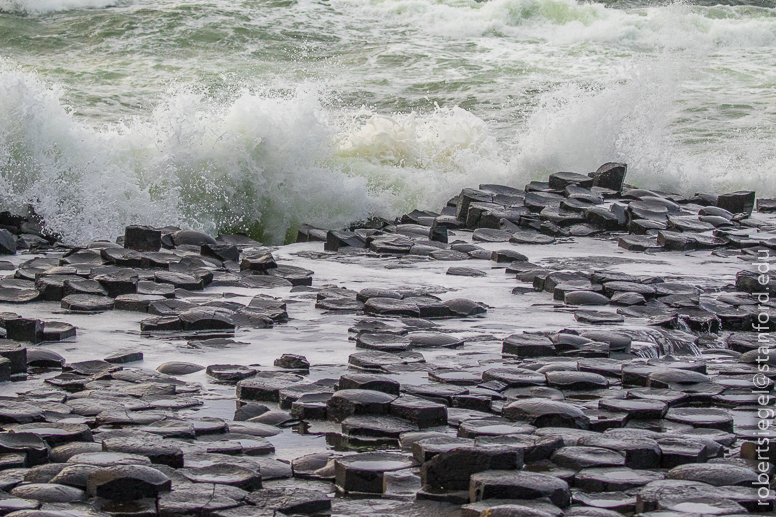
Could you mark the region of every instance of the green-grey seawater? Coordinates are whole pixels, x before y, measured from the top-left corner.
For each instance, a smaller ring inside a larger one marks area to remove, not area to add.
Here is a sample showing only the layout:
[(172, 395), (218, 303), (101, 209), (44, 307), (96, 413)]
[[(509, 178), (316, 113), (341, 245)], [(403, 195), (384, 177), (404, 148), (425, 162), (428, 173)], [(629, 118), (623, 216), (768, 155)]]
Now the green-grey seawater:
[(747, 188), (776, 196), (774, 125), (776, 118), (776, 14), (773, 2), (679, 3), (632, 1), (586, 3), (569, 0), (336, 0), (304, 1), (0, 0), (0, 204), (11, 207), (32, 203), (52, 228), (74, 242), (113, 236), (129, 223), (174, 224), (215, 232), (221, 229), (248, 229), (268, 240), (282, 241), (287, 230), (303, 222), (333, 227), (373, 215), (393, 216), (415, 207), (436, 208), (463, 187), (495, 182), (517, 185), (556, 170), (586, 172), (609, 160), (629, 163), (629, 181), (640, 186), (685, 192)]

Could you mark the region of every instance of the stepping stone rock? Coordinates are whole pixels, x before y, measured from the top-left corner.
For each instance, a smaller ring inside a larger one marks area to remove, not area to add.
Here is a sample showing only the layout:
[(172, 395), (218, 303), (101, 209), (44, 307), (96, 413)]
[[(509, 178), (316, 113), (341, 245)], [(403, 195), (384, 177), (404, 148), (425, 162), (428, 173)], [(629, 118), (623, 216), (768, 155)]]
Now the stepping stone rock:
[(210, 483), (228, 485), (250, 491), (256, 490), (262, 488), (262, 478), (258, 471), (237, 465), (222, 463), (196, 468), (182, 468), (178, 472), (194, 483)]
[(509, 388), (515, 388), (531, 386), (542, 386), (546, 384), (546, 377), (545, 375), (526, 368), (495, 368), (484, 371), (482, 375), (482, 381), (486, 382), (495, 381), (506, 384)]
[(512, 250), (498, 250), (492, 252), (491, 260), (497, 263), (527, 262), (528, 262), (529, 258), (524, 255), (516, 251)]
[(125, 228), (124, 241), (124, 247), (130, 249), (141, 252), (156, 252), (160, 250), (161, 246), (161, 241), (162, 231), (148, 226), (132, 225)]
[(607, 449), (596, 447), (573, 446), (560, 449), (552, 455), (551, 460), (558, 465), (576, 470), (594, 467), (621, 467), (625, 466), (625, 455), (621, 453)]
[(529, 500), (546, 498), (556, 506), (564, 508), (570, 504), (571, 496), (568, 484), (564, 481), (554, 476), (531, 472), (498, 471), (474, 473), (471, 477), (469, 490), (471, 502), (492, 499), (514, 499)]
[(487, 273), (483, 271), (477, 269), (464, 267), (451, 267), (446, 270), (446, 275), (456, 276), (475, 277), (483, 277), (487, 276)]
[(47, 463), (49, 455), (49, 451), (46, 443), (38, 435), (30, 433), (18, 432), (20, 433), (6, 433), (0, 434), (0, 453), (5, 455), (10, 454), (18, 454), (23, 456), (22, 460), (23, 466), (34, 466)]
[[(467, 260), (471, 258), (469, 254), (453, 250), (444, 250), (436, 249), (430, 252), (429, 256), (435, 260), (440, 261), (458, 261)], [(469, 269), (467, 268), (449, 268), (452, 269)]]
[(627, 173), (627, 164), (614, 162), (609, 162), (598, 168), (594, 173), (588, 174), (593, 180), (593, 187), (600, 187), (617, 192), (622, 192), (624, 179)]
[(533, 334), (515, 334), (508, 337), (503, 341), (502, 348), (502, 353), (516, 355), (519, 357), (536, 357), (555, 356), (557, 353), (555, 346), (549, 338), (545, 336)]
[(733, 465), (705, 463), (698, 463), (696, 464), (685, 464), (674, 468), (669, 471), (666, 477), (669, 479), (701, 482), (715, 486), (750, 486), (757, 481), (757, 474), (754, 470), (744, 467)]
[(590, 420), (579, 408), (567, 403), (545, 399), (535, 398), (528, 398), (513, 402), (504, 408), (502, 414), (505, 418), (516, 421), (523, 421), (536, 427), (560, 427), (578, 429), (590, 429)]
[(733, 501), (719, 497), (711, 497), (685, 498), (682, 497), (675, 499), (666, 498), (659, 501), (659, 507), (662, 512), (654, 512), (662, 515), (674, 513), (681, 515), (735, 515), (733, 514), (742, 515), (748, 514), (745, 507)]
[(447, 425), (447, 409), (445, 405), (439, 404), (420, 398), (408, 395), (404, 395), (393, 400), (390, 404), (390, 414), (399, 418), (410, 421), (422, 429), (432, 427)]
[(483, 304), (466, 299), (460, 298), (447, 300), (442, 303), (446, 306), (453, 317), (467, 317), (474, 316), (486, 313), (487, 309)]
[(112, 310), (114, 306), (114, 301), (111, 299), (103, 296), (89, 295), (70, 295), (63, 298), (61, 302), (61, 307), (66, 310), (88, 312), (102, 312)]
[(656, 438), (661, 451), (661, 467), (670, 469), (682, 465), (706, 462), (710, 456), (707, 444), (697, 441), (689, 440), (685, 437), (679, 436), (667, 436)]
[(648, 469), (659, 468), (661, 464), (661, 450), (658, 444), (655, 440), (644, 437), (640, 438), (636, 437), (620, 438), (614, 437), (617, 435), (605, 435), (582, 436), (577, 442), (579, 446), (605, 448), (625, 454), (625, 461), (624, 465), (629, 468), (638, 469)]
[(331, 500), (326, 493), (313, 490), (294, 488), (272, 488), (259, 490), (252, 493), (246, 498), (247, 502), (259, 509), (268, 510), (287, 515), (329, 513), (332, 507)]
[(608, 388), (609, 383), (605, 376), (594, 373), (570, 371), (554, 371), (546, 373), (548, 386), (563, 390), (591, 390)]
[(400, 391), (400, 384), (396, 381), (387, 377), (377, 375), (363, 374), (346, 374), (341, 376), (338, 384), (339, 390), (372, 390), (381, 392), (392, 395), (398, 396)]
[(12, 304), (23, 304), (32, 302), (41, 299), (41, 294), (38, 290), (33, 288), (23, 289), (9, 288), (0, 286), (0, 302)]
[(233, 331), (235, 327), (230, 311), (219, 309), (196, 308), (182, 312), (179, 316), (184, 331), (221, 330), (228, 330)]
[(562, 190), (571, 185), (575, 185), (582, 188), (589, 188), (593, 186), (594, 182), (594, 178), (580, 174), (571, 172), (558, 172), (549, 175), (549, 188), (553, 190)]
[(467, 420), (461, 423), (458, 429), (458, 436), (466, 438), (477, 438), (483, 436), (493, 436), (498, 437), (506, 435), (525, 434), (530, 434), (535, 431), (535, 427), (518, 423), (508, 421), (499, 417), (490, 417), (488, 418)]
[(413, 348), (459, 348), (464, 346), (464, 340), (455, 337), (448, 334), (432, 332), (410, 332), (407, 336)]
[(486, 447), (468, 446), (458, 447), (439, 453), (421, 466), (421, 480), (424, 487), (448, 490), (465, 490), (469, 487), (471, 475), (481, 472), (492, 470), (513, 470), (523, 468), (523, 457), (522, 450), (510, 448), (506, 445), (495, 445)]
[(304, 377), (287, 373), (267, 372), (263, 372), (252, 378), (238, 382), (237, 387), (237, 399), (265, 402), (279, 402), (280, 397), (279, 394), (280, 390), (300, 383)]
[(416, 304), (392, 298), (381, 298), (369, 298), (363, 307), (366, 314), (374, 315), (378, 316), (382, 315), (389, 316), (401, 316), (420, 317), (420, 310)]
[(36, 423), (20, 424), (6, 429), (11, 430), (15, 433), (31, 433), (38, 436), (51, 447), (74, 441), (85, 441), (89, 442), (93, 441), (92, 433), (88, 426), (81, 424), (73, 424), (57, 422), (42, 422)]
[[(148, 457), (153, 464), (167, 465), (173, 468), (182, 468), (184, 459), (182, 450), (170, 440), (163, 440), (159, 438), (149, 439), (126, 437), (116, 437), (103, 440), (103, 450), (107, 452), (117, 452), (138, 455)], [(149, 437), (154, 436), (149, 434)]]
[(623, 412), (627, 413), (629, 418), (646, 420), (653, 419), (660, 419), (664, 417), (668, 408), (668, 404), (659, 400), (637, 399), (602, 399), (599, 403), (598, 407), (603, 410), (614, 412)]
[(584, 305), (589, 306), (604, 305), (608, 305), (610, 301), (607, 297), (593, 291), (579, 290), (565, 292), (564, 299), (564, 303), (568, 305)]
[(653, 481), (661, 480), (665, 478), (664, 473), (645, 470), (633, 470), (629, 468), (619, 467), (612, 468), (593, 468), (583, 469), (575, 475), (574, 482), (574, 486), (579, 489), (589, 492), (611, 492), (624, 491), (643, 486)]
[(356, 347), (371, 350), (376, 350), (384, 352), (400, 352), (410, 349), (410, 342), (407, 337), (385, 332), (362, 332), (356, 338)]
[(31, 319), (16, 317), (4, 319), (4, 324), (7, 339), (14, 341), (22, 341), (36, 343), (43, 341), (44, 334), (42, 321), (35, 319)]
[(624, 318), (618, 314), (599, 311), (576, 311), (574, 314), (575, 319), (581, 323), (596, 324), (619, 323), (623, 322)]
[[(421, 464), (429, 461), (438, 454), (462, 447), (470, 447), (474, 446), (474, 440), (470, 439), (458, 438), (445, 435), (441, 435), (422, 439), (417, 441), (412, 444), (412, 450), (414, 458)], [(402, 438), (402, 445), (405, 446), (405, 440)]]
[(336, 486), (340, 491), (345, 492), (380, 494), (383, 492), (383, 481), (384, 473), (410, 468), (414, 466), (414, 462), (403, 455), (377, 452), (378, 453), (363, 453), (336, 459), (334, 465)]
[(255, 369), (250, 367), (239, 365), (211, 365), (206, 368), (206, 374), (209, 376), (222, 382), (234, 383), (251, 377), (257, 373)]
[(158, 499), (158, 516), (163, 517), (177, 517), (191, 515), (216, 515), (216, 512), (237, 508), (241, 504), (236, 499), (219, 494), (214, 494), (212, 488), (209, 493), (196, 488), (198, 484), (189, 484), (181, 487), (171, 492), (161, 494)]
[(666, 419), (670, 421), (691, 425), (697, 428), (705, 428), (716, 429), (730, 433), (734, 432), (734, 423), (733, 418), (725, 409), (709, 408), (670, 408), (666, 414)]
[(153, 498), (163, 492), (169, 492), (171, 488), (171, 480), (156, 468), (140, 465), (120, 465), (96, 470), (88, 475), (87, 484), (87, 494), (111, 500), (124, 501), (132, 501), (144, 498)]
[(22, 499), (38, 501), (44, 503), (70, 503), (84, 501), (86, 498), (84, 491), (77, 488), (58, 484), (46, 483), (30, 483), (32, 484), (21, 485), (11, 490), (11, 495)]
[(187, 375), (201, 371), (206, 368), (205, 367), (191, 363), (173, 361), (164, 363), (158, 366), (156, 370), (161, 373), (174, 376)]
[(472, 235), (472, 240), (480, 242), (508, 242), (512, 235), (512, 232), (508, 230), (504, 230), (485, 228), (479, 228), (474, 231)]
[(355, 389), (356, 390), (341, 390), (334, 393), (327, 403), (327, 417), (337, 422), (341, 422), (346, 418), (353, 415), (386, 415), (390, 413), (391, 408), (391, 404), (396, 398), (396, 396), (376, 391)]
[(141, 465), (150, 466), (151, 462), (148, 457), (134, 454), (103, 452), (78, 452), (70, 456), (66, 461), (67, 463), (88, 465), (104, 468), (125, 465)]
[(66, 361), (61, 355), (54, 351), (42, 348), (32, 348), (27, 350), (27, 364), (29, 367), (48, 368), (61, 368), (65, 365)]
[(739, 191), (729, 194), (725, 194), (718, 196), (716, 206), (734, 214), (743, 214), (750, 215), (754, 206), (756, 193), (753, 191)]

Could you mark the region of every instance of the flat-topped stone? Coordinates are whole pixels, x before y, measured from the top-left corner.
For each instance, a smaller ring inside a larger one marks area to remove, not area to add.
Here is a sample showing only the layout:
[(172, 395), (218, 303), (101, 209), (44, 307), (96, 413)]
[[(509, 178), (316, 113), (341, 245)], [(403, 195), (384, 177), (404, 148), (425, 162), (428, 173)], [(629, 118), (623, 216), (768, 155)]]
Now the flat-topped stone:
[(471, 476), (470, 487), (470, 498), (472, 502), (490, 499), (524, 499), (529, 500), (547, 498), (555, 505), (563, 508), (569, 505), (571, 496), (568, 484), (564, 481), (554, 476), (530, 472), (502, 471), (477, 472)]
[(517, 421), (523, 421), (537, 427), (564, 427), (580, 429), (588, 429), (590, 425), (590, 420), (580, 409), (568, 403), (538, 398), (528, 398), (513, 402), (504, 408), (502, 413), (505, 418)]

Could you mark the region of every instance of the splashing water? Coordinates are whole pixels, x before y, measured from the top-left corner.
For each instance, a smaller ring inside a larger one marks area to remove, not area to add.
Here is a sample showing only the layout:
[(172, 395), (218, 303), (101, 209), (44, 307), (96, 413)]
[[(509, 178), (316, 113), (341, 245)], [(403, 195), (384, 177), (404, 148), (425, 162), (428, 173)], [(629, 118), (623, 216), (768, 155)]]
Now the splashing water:
[(438, 210), (462, 188), (497, 182), (517, 186), (559, 170), (587, 172), (612, 159), (629, 163), (628, 182), (642, 187), (683, 192), (756, 189), (761, 196), (776, 195), (775, 106), (776, 9), (759, 6), (658, 5), (616, 9), (570, 0), (494, 0), (482, 3), (466, 0), (337, 0), (324, 4), (303, 2), (196, 0), (184, 4), (160, 0), (112, 3), (108, 0), (0, 0), (0, 201), (6, 209), (31, 204), (52, 229), (74, 244), (119, 235), (126, 224), (179, 225), (206, 231), (243, 230), (269, 242), (282, 242), (300, 222), (331, 228), (376, 215), (390, 218), (415, 208)]

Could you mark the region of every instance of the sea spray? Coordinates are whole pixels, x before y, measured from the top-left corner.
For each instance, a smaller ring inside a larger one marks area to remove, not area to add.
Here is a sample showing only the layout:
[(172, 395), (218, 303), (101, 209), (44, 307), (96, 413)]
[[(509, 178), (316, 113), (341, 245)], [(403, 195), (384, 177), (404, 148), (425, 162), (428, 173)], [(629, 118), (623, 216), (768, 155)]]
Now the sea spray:
[(6, 122), (0, 133), (0, 172), (5, 206), (18, 208), (28, 203), (46, 220), (49, 229), (62, 235), (66, 242), (79, 243), (118, 235), (126, 224), (178, 225), (214, 233), (221, 231), (250, 231), (269, 242), (282, 242), (288, 229), (305, 222), (334, 228), (375, 215), (393, 217), (418, 205), (437, 206), (476, 177), (486, 181), (509, 179), (484, 122), (463, 110), (438, 110), (425, 116), (397, 116), (404, 128), (392, 136), (374, 125), (388, 117), (372, 117), (361, 125), (358, 117), (338, 132), (315, 90), (302, 88), (287, 96), (274, 96), (244, 91), (224, 104), (189, 89), (172, 89), (148, 120), (135, 119), (94, 130), (81, 122), (60, 102), (61, 89), (51, 88), (31, 74), (7, 70), (0, 74), (0, 113)]
[[(515, 186), (557, 170), (587, 172), (609, 160), (629, 163), (628, 181), (642, 187), (678, 191), (756, 189), (761, 197), (776, 195), (772, 64), (776, 37), (776, 10), (757, 6), (648, 5), (622, 9), (570, 0), (406, 0), (257, 3), (253, 2), (137, 0), (99, 9), (96, 2), (15, 2), (30, 9), (7, 14), (7, 0), (0, 11), (0, 177), (3, 206), (15, 209), (30, 203), (71, 244), (117, 236), (128, 223), (183, 226), (210, 232), (244, 230), (267, 242), (280, 242), (302, 222), (332, 228), (374, 216), (391, 218), (416, 208), (438, 210), (462, 188), (497, 182)], [(32, 12), (31, 5), (50, 5), (58, 12)]]

